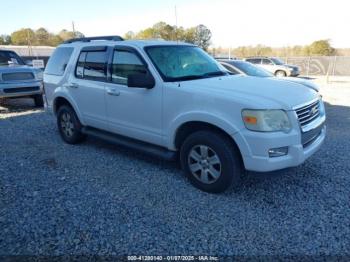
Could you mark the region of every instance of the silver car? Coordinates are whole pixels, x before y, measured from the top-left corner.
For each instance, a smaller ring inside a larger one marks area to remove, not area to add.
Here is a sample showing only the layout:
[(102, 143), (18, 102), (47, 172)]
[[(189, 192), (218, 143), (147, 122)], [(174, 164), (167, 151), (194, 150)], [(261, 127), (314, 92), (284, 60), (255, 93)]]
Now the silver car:
[(263, 68), (278, 77), (294, 76), (298, 76), (300, 74), (300, 70), (298, 66), (286, 64), (283, 60), (273, 57), (249, 57), (251, 58), (246, 58), (245, 61), (249, 62), (255, 65)]
[(22, 59), (15, 52), (8, 50), (0, 50), (0, 98), (8, 98), (29, 97), (33, 98), (36, 106), (39, 107), (43, 106), (43, 99), (42, 95), (43, 91), (43, 83), (42, 85), (43, 74), (42, 70), (27, 66)]
[[(261, 77), (271, 77), (269, 78), (275, 77), (273, 74), (262, 68), (256, 66), (250, 63), (240, 60), (218, 59), (219, 62), (230, 72), (234, 74), (242, 74), (250, 76)], [(286, 81), (288, 81), (297, 83), (301, 84), (318, 92), (319, 92), (319, 87), (314, 83), (312, 81), (301, 78), (291, 77), (286, 77), (281, 80)]]

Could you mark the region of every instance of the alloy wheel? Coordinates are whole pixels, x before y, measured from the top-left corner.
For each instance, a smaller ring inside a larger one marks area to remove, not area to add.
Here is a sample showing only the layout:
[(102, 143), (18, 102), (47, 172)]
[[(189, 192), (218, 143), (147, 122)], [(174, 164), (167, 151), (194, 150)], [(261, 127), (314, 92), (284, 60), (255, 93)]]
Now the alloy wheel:
[(218, 180), (221, 174), (222, 168), (221, 162), (219, 157), (215, 151), (209, 147), (205, 145), (195, 145), (190, 151), (188, 157), (188, 162), (189, 168), (193, 176), (201, 182), (205, 184), (212, 184)]

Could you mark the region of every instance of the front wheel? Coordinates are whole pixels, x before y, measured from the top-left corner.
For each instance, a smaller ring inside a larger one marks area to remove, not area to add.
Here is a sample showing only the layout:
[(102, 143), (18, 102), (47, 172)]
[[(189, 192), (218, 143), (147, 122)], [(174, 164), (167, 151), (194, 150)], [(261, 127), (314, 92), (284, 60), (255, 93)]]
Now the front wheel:
[(182, 167), (191, 183), (196, 187), (206, 192), (215, 193), (223, 192), (232, 185), (238, 185), (239, 183), (242, 172), (242, 165), (239, 152), (230, 139), (218, 133), (209, 131), (199, 131), (190, 135), (184, 142), (181, 148), (180, 157)]

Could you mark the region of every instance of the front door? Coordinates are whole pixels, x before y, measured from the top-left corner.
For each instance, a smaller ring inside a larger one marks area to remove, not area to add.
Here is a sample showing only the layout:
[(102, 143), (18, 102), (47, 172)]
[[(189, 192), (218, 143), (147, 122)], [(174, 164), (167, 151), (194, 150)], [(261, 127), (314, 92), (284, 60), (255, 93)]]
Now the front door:
[(110, 131), (115, 133), (158, 145), (162, 145), (162, 93), (162, 87), (157, 80), (153, 89), (137, 88), (129, 88), (127, 85), (127, 79), (130, 74), (146, 74), (148, 69), (146, 63), (140, 54), (135, 49), (123, 47), (118, 47), (114, 49), (111, 67), (111, 83), (106, 83), (106, 95), (107, 117)]

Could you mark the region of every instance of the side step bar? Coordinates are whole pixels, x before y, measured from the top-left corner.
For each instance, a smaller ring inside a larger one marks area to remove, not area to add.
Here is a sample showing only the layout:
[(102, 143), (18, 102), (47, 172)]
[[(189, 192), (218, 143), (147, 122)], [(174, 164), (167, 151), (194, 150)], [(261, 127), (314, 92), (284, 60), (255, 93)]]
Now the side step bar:
[(81, 131), (84, 134), (98, 138), (114, 144), (124, 146), (134, 150), (148, 154), (167, 161), (172, 161), (176, 159), (176, 152), (168, 150), (165, 148), (140, 141), (130, 138), (108, 132), (101, 130), (89, 127), (83, 127)]

